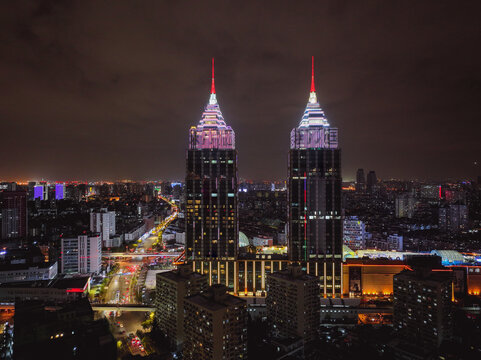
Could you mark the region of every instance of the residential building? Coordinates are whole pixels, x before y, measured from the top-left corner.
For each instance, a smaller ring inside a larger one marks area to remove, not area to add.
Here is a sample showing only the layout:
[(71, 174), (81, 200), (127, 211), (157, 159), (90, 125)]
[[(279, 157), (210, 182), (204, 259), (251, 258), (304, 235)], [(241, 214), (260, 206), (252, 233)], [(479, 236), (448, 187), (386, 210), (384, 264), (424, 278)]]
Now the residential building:
[(179, 348), (184, 340), (184, 298), (193, 295), (203, 292), (207, 287), (207, 278), (200, 274), (193, 272), (191, 264), (181, 264), (176, 270), (158, 273), (156, 275), (156, 309), (155, 316), (160, 330), (169, 340), (172, 346)]
[(101, 236), (98, 234), (87, 235), (83, 234), (72, 238), (61, 238), (61, 253), (60, 257), (61, 273), (79, 273), (83, 274), (100, 273), (101, 269), (102, 245)]
[(396, 197), (395, 202), (395, 214), (396, 218), (413, 218), (416, 207), (417, 202), (415, 198), (410, 194), (401, 194)]
[(90, 230), (95, 233), (100, 233), (102, 241), (104, 247), (111, 247), (112, 245), (110, 238), (115, 236), (116, 232), (116, 216), (115, 211), (109, 211), (105, 208), (98, 211), (92, 211), (90, 214)]
[[(414, 352), (424, 356), (431, 355), (439, 348), (443, 341), (451, 339), (453, 328), (453, 315), (452, 302), (453, 290), (452, 286), (453, 278), (452, 270), (443, 268), (441, 264), (441, 258), (437, 256), (414, 256), (406, 261), (412, 267), (394, 276), (394, 329), (398, 332), (400, 339), (409, 344), (408, 348), (415, 348)], [(401, 344), (400, 349), (404, 348)]]
[(227, 293), (227, 289), (224, 285), (216, 284), (203, 293), (187, 297), (184, 301), (184, 328), (185, 340), (183, 348), (183, 357), (187, 360), (230, 359), (247, 359), (247, 319), (248, 319), (246, 302), (240, 298)]
[(443, 207), (440, 207), (439, 210), (438, 225), (440, 230), (448, 232), (459, 232), (468, 228), (468, 206), (461, 204), (450, 204)]
[(387, 250), (392, 251), (403, 251), (403, 236), (396, 234), (389, 234), (386, 241), (387, 243)]
[(287, 270), (272, 273), (267, 275), (267, 295), (266, 299), (267, 313), (267, 317), (272, 334), (278, 338), (302, 338), (306, 342), (317, 339), (318, 330), (320, 323), (320, 289), (319, 278), (315, 276), (306, 274), (299, 265), (290, 265)]
[(348, 246), (351, 250), (359, 250), (365, 248), (366, 236), (365, 223), (356, 216), (349, 216), (344, 219), (343, 226), (343, 237), (344, 245)]

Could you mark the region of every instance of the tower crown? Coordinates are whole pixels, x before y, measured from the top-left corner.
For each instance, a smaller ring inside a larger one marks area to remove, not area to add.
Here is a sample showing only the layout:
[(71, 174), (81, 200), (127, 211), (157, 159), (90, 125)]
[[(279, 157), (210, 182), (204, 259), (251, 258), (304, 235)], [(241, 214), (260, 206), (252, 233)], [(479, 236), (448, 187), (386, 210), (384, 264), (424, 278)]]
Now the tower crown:
[(312, 57), (311, 68), (311, 83), (309, 99), (298, 127), (293, 129), (291, 132), (291, 148), (338, 148), (337, 132), (337, 128), (331, 128), (327, 118), (318, 101), (315, 89), (314, 70), (314, 57)]
[(189, 149), (235, 149), (235, 134), (232, 128), (226, 124), (217, 101), (215, 88), (214, 65), (214, 58), (212, 58), (212, 67), (211, 90), (209, 101), (205, 108), (201, 118), (197, 126), (191, 127), (189, 137)]
[(318, 102), (316, 93), (315, 88), (314, 56), (312, 56), (311, 69), (311, 83), (309, 99), (307, 105), (300, 123), (298, 127), (323, 126), (329, 126), (329, 123), (323, 111)]

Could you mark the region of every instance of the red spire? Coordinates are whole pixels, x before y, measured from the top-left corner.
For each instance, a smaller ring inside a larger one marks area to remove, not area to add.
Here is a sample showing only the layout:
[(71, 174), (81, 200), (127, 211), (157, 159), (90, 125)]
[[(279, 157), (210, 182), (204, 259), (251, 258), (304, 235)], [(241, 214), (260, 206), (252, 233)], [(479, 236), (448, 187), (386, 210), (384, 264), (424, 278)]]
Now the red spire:
[(310, 93), (315, 92), (314, 74), (314, 56), (312, 56), (312, 69), (311, 82), (311, 86)]
[(211, 94), (215, 94), (216, 93), (215, 91), (214, 68), (214, 58), (212, 58), (212, 81), (211, 90)]

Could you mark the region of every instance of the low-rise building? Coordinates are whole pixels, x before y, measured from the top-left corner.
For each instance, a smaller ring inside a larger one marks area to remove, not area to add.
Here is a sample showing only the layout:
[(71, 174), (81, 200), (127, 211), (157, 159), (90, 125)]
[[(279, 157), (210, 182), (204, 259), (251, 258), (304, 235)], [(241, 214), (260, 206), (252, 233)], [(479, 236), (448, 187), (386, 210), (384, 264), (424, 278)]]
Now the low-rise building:
[(90, 283), (90, 277), (77, 277), (59, 276), (51, 280), (42, 280), (30, 281), (12, 282), (0, 284), (0, 303), (12, 303), (22, 301), (38, 300), (56, 303), (62, 303), (77, 300), (83, 297), (87, 297)]
[(56, 262), (53, 263), (42, 263), (30, 265), (31, 264), (18, 264), (0, 265), (0, 283), (6, 283), (22, 281), (50, 280), (57, 275), (58, 270), (58, 266)]

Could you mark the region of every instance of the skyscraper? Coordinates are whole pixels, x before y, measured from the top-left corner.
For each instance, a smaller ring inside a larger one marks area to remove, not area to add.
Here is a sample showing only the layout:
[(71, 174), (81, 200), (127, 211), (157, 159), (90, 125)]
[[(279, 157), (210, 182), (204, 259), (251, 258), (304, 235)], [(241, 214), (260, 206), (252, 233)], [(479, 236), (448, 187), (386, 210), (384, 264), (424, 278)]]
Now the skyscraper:
[(371, 170), (368, 174), (367, 177), (367, 192), (370, 194), (372, 194), (376, 192), (377, 190), (377, 181), (378, 183), (377, 177), (375, 171)]
[(238, 245), (238, 214), (237, 153), (235, 147), (235, 134), (232, 128), (226, 124), (217, 101), (214, 80), (214, 60), (212, 60), (212, 82), (210, 99), (197, 126), (191, 127), (189, 135), (189, 144), (187, 152), (186, 195), (186, 259), (195, 261), (196, 265), (203, 266), (202, 261), (221, 260), (233, 260), (237, 257)]
[(288, 248), (290, 260), (301, 262), (306, 268), (307, 272), (320, 277), (322, 293), (326, 296), (340, 296), (342, 291), (341, 287), (342, 271), (342, 224), (341, 191), (342, 182), (341, 173), (341, 158), (338, 143), (338, 129), (331, 127), (317, 100), (314, 81), (314, 60), (312, 60), (312, 67), (311, 90), (308, 102), (299, 126), (291, 130), (291, 140), (289, 156), (289, 177), (288, 182), (289, 200), (289, 241)]
[(55, 199), (57, 200), (61, 200), (65, 199), (65, 184), (63, 183), (57, 183), (55, 186)]
[(366, 190), (366, 186), (364, 170), (361, 168), (360, 167), (357, 171), (356, 176), (356, 182), (355, 186), (356, 192), (363, 192)]
[(40, 182), (40, 183), (34, 186), (34, 199), (47, 200), (48, 200), (48, 184), (45, 182)]
[(1, 225), (1, 239), (25, 239), (27, 235), (27, 192), (20, 190), (18, 191), (6, 191), (0, 192), (0, 207), (1, 211), (0, 215)]
[(409, 193), (399, 195), (395, 197), (395, 214), (396, 218), (413, 218), (415, 209), (417, 203), (416, 199)]

